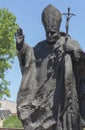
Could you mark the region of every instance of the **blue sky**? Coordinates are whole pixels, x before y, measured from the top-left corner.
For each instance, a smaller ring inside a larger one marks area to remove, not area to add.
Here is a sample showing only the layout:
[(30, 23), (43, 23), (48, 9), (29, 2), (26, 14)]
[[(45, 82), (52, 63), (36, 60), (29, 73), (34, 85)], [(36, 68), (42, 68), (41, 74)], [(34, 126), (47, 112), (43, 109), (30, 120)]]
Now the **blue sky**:
[[(76, 16), (71, 18), (70, 23), (69, 33), (73, 39), (77, 40), (84, 51), (85, 49), (85, 13), (84, 15), (85, 9), (85, 1), (83, 0), (47, 0), (0, 0), (0, 8), (6, 8), (10, 11), (16, 16), (18, 25), (22, 28), (25, 35), (25, 41), (31, 46), (35, 46), (38, 42), (43, 40), (44, 38), (45, 40), (45, 33), (41, 20), (41, 15), (43, 10), (48, 4), (52, 4), (53, 5), (61, 11), (62, 13), (67, 12), (67, 8), (69, 7), (71, 8), (71, 12), (76, 14)], [(11, 84), (9, 87), (11, 93), (11, 97), (6, 99), (8, 99), (14, 101), (16, 101), (18, 89), (19, 89), (21, 78), (21, 74), (19, 66), (19, 63), (17, 57), (15, 57), (15, 61), (11, 70), (7, 71), (6, 76), (6, 77), (10, 82), (11, 80)], [(65, 18), (63, 15), (61, 28), (60, 30), (65, 32)]]

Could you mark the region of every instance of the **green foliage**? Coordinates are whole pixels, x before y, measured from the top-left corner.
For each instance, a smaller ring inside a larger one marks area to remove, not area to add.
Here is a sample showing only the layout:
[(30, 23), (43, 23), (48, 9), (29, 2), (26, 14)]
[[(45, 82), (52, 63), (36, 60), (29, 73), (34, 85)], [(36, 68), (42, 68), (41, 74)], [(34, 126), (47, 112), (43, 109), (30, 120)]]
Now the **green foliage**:
[(0, 102), (0, 109), (2, 105)]
[(17, 115), (12, 115), (14, 116), (11, 116), (4, 121), (3, 123), (3, 127), (6, 128), (23, 128), (21, 121), (18, 119)]
[(12, 67), (12, 62), (13, 64), (14, 57), (16, 54), (16, 50), (14, 36), (16, 31), (18, 27), (18, 25), (16, 23), (16, 18), (12, 13), (7, 10), (9, 9), (0, 9), (0, 97), (1, 99), (4, 95), (9, 96), (10, 96), (10, 93), (8, 88), (6, 87), (11, 83), (7, 81), (5, 77), (6, 71)]

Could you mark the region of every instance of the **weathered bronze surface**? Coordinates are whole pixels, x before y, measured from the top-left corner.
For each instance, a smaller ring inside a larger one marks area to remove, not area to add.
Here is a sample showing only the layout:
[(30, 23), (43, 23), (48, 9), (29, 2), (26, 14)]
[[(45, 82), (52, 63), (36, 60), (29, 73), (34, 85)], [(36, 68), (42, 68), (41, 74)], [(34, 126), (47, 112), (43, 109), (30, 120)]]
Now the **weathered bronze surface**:
[(26, 130), (82, 130), (85, 126), (85, 54), (82, 50), (78, 43), (69, 36), (68, 36), (66, 41), (66, 33), (62, 32), (59, 31), (61, 21), (62, 17), (60, 11), (51, 5), (49, 5), (43, 10), (42, 17), (42, 22), (45, 28), (46, 34), (46, 40), (39, 42), (34, 48), (30, 47), (25, 43), (22, 29), (18, 29), (16, 36), (16, 47), (18, 51), (18, 56), (20, 64), (22, 75), (22, 79), (19, 91), (17, 97), (17, 112), (20, 119), (25, 129)]

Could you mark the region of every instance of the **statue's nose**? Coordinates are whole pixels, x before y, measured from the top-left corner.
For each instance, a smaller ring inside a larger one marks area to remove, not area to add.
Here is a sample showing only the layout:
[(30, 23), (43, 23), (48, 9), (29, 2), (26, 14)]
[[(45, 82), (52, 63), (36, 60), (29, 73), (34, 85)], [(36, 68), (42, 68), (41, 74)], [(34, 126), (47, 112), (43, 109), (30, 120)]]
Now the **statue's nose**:
[(49, 31), (48, 36), (51, 37), (51, 33)]

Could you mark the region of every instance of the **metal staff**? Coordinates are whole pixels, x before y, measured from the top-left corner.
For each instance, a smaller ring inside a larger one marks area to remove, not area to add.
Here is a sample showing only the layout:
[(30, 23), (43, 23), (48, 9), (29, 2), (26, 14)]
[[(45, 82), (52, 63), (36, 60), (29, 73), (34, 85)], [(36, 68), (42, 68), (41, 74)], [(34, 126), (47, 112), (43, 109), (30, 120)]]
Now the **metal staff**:
[(68, 12), (66, 13), (61, 14), (66, 16), (66, 27), (65, 25), (66, 31), (66, 42), (68, 38), (67, 36), (68, 36), (69, 23), (71, 17), (76, 15), (72, 13), (70, 13), (70, 8), (68, 6)]
[[(68, 8), (68, 13), (65, 13), (61, 14), (66, 16), (66, 25), (65, 26), (66, 30), (65, 43), (66, 45), (68, 38), (68, 33), (69, 25), (69, 21), (72, 16), (76, 16), (74, 15), (76, 14), (70, 13), (70, 8)], [(65, 107), (61, 113), (59, 115), (58, 120), (60, 117), (61, 119), (63, 115), (66, 110), (70, 104), (69, 102), (66, 107), (65, 105)]]

